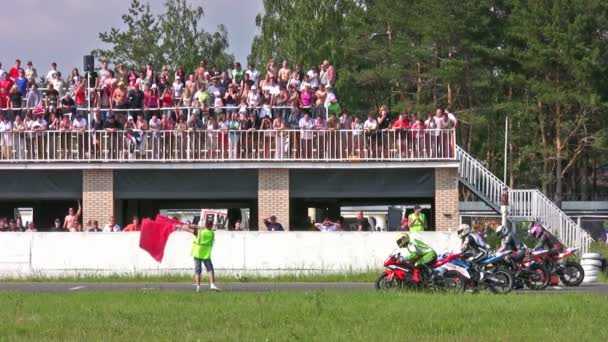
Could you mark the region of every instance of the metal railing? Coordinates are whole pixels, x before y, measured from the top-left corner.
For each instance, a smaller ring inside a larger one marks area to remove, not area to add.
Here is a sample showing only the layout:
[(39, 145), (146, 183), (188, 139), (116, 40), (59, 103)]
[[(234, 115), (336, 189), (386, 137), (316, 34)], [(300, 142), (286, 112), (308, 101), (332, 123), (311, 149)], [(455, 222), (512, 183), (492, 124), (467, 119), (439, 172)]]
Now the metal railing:
[(480, 163), (458, 146), (455, 147), (456, 156), (460, 163), (459, 170), (459, 177), (470, 186), (487, 201), (496, 208), (500, 208), (502, 192), (507, 191), (509, 199), (509, 216), (538, 221), (556, 234), (561, 241), (567, 245), (579, 247), (583, 252), (587, 252), (593, 240), (588, 233), (569, 217), (539, 190), (512, 190)]
[(353, 161), (434, 161), (455, 160), (454, 145), (454, 129), (417, 131), (403, 130), (386, 130), (369, 132), (360, 130), (298, 129), (272, 130), (256, 130), (198, 129), (200, 130), (142, 131), (134, 130), (122, 131), (22, 131), (0, 132), (0, 165), (8, 163), (71, 162), (120, 162), (127, 161), (160, 162), (283, 161), (341, 162)]

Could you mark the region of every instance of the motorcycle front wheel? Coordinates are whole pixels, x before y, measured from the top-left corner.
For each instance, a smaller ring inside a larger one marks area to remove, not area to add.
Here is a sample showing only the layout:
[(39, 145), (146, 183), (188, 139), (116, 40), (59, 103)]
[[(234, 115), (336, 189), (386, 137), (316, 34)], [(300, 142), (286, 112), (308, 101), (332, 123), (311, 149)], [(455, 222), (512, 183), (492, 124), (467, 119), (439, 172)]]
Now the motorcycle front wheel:
[(461, 293), (465, 291), (466, 279), (459, 273), (455, 271), (447, 271), (443, 276), (443, 289), (449, 292), (456, 293)]
[(543, 265), (532, 265), (528, 273), (528, 276), (525, 281), (526, 286), (532, 290), (541, 290), (545, 289), (548, 285), (550, 281), (550, 273), (548, 269)]
[(566, 286), (576, 286), (580, 285), (584, 278), (584, 270), (580, 264), (576, 262), (571, 261), (564, 264), (566, 265), (560, 266), (560, 270), (559, 275), (561, 282)]
[(376, 279), (375, 284), (375, 286), (377, 290), (398, 290), (402, 288), (403, 284), (401, 280), (394, 276), (390, 279), (388, 279), (388, 274), (384, 273), (383, 273)]

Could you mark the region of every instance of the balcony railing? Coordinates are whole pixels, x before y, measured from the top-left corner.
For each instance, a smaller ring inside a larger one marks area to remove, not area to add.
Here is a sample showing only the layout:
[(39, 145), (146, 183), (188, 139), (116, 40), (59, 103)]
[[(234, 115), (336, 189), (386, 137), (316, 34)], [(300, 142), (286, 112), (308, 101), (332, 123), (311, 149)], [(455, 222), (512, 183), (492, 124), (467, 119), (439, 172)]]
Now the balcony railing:
[(455, 160), (455, 134), (453, 129), (416, 131), (405, 130), (386, 130), (374, 132), (359, 130), (255, 130), (251, 131), (237, 130), (149, 131), (38, 131), (0, 132), (1, 155), (0, 164), (15, 163), (70, 162), (121, 162), (126, 161), (149, 162), (211, 162), (234, 161), (305, 161), (309, 162), (388, 161), (436, 161)]

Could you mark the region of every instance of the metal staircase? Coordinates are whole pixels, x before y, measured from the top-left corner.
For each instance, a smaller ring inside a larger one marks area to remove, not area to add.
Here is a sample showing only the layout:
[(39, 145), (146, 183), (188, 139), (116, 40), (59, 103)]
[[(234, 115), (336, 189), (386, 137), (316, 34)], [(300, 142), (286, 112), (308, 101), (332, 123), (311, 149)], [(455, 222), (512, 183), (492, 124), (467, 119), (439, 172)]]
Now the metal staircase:
[(578, 224), (571, 219), (547, 197), (540, 190), (514, 190), (509, 187), (474, 158), (457, 145), (456, 148), (456, 157), (459, 162), (459, 181), (496, 211), (500, 213), (501, 197), (506, 190), (509, 200), (508, 216), (511, 221), (531, 221), (536, 220), (552, 231), (566, 245), (580, 248), (583, 253), (588, 251), (590, 245), (593, 240)]

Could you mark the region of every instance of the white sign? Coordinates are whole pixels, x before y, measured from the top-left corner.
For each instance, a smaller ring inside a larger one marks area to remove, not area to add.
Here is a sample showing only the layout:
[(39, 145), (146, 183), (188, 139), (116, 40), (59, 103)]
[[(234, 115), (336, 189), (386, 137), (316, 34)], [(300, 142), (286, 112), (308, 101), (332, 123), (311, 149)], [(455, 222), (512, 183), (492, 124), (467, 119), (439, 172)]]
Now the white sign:
[(204, 226), (206, 222), (213, 222), (213, 230), (222, 229), (227, 229), (228, 222), (227, 213), (227, 209), (201, 209), (201, 214), (199, 222), (199, 226)]

